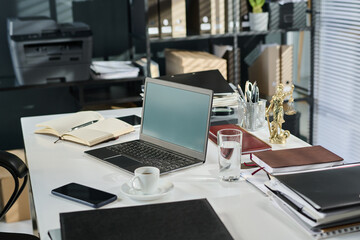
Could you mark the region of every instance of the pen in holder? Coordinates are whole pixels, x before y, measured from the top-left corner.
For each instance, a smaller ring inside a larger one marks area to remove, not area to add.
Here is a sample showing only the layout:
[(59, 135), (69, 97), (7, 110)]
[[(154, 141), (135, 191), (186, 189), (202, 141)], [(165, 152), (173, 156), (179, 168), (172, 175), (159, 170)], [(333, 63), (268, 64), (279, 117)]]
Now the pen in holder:
[(250, 131), (254, 131), (259, 129), (265, 126), (265, 116), (266, 100), (264, 99), (260, 99), (259, 101), (255, 102), (251, 102), (239, 101), (238, 112), (238, 124), (245, 129)]

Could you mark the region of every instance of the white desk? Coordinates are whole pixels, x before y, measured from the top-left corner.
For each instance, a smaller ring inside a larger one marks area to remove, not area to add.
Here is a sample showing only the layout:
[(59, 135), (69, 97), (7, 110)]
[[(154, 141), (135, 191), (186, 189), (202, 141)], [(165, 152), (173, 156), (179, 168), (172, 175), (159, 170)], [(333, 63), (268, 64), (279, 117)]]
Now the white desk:
[[(220, 182), (217, 178), (217, 149), (215, 144), (209, 141), (206, 164), (163, 176), (162, 178), (172, 182), (175, 187), (168, 195), (161, 199), (147, 202), (134, 201), (123, 195), (120, 189), (121, 184), (129, 180), (131, 175), (118, 169), (87, 156), (83, 152), (90, 148), (79, 144), (63, 141), (54, 144), (55, 137), (46, 135), (34, 134), (35, 124), (61, 116), (59, 115), (48, 115), (50, 116), (28, 117), (21, 119), (27, 159), (29, 167), (35, 208), (39, 232), (42, 239), (48, 239), (47, 230), (59, 228), (59, 213), (92, 209), (80, 204), (51, 195), (51, 190), (55, 188), (70, 182), (76, 182), (116, 194), (119, 197), (117, 201), (106, 206), (103, 208), (110, 208), (202, 198), (207, 198), (234, 238), (247, 240), (262, 239), (312, 239), (309, 235), (303, 230), (289, 217), (274, 207), (268, 197), (246, 181), (231, 183)], [(141, 115), (141, 108), (101, 111), (105, 117), (116, 117), (134, 114)], [(273, 149), (307, 146), (308, 144), (292, 135), (284, 145), (273, 145)], [(99, 145), (94, 148), (139, 138), (138, 128), (137, 131), (121, 137), (117, 140)], [(261, 139), (268, 142), (268, 133), (266, 128), (254, 133)], [(360, 235), (356, 234), (345, 235), (342, 239), (353, 238)], [(246, 160), (250, 156), (245, 156)]]

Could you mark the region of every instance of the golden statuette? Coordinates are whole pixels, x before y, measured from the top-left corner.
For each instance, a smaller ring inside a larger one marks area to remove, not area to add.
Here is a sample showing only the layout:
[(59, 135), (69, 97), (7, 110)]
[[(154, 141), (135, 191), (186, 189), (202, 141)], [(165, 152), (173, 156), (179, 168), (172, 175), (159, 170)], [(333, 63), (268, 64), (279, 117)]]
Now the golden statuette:
[[(283, 84), (278, 84), (276, 91), (271, 100), (270, 104), (266, 110), (265, 114), (267, 119), (270, 136), (270, 143), (281, 144), (285, 143), (287, 138), (290, 136), (290, 131), (282, 129), (282, 125), (285, 121), (284, 120), (284, 114), (283, 103), (286, 97), (290, 95), (289, 103), (293, 103), (294, 99), (293, 98), (293, 94), (294, 86), (293, 84), (290, 92), (284, 92), (284, 88)], [(269, 116), (269, 112), (273, 111), (273, 120), (270, 124)], [(296, 113), (293, 109), (292, 112), (288, 115)]]

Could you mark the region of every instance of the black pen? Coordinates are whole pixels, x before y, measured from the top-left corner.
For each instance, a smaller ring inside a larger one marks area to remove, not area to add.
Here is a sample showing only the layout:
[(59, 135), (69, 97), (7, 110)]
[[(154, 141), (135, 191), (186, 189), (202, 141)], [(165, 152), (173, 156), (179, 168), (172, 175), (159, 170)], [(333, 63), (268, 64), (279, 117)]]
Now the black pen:
[(70, 129), (72, 130), (69, 131), (73, 131), (78, 129), (92, 124), (98, 122), (98, 120), (92, 120), (94, 121), (87, 122), (83, 124), (76, 126)]

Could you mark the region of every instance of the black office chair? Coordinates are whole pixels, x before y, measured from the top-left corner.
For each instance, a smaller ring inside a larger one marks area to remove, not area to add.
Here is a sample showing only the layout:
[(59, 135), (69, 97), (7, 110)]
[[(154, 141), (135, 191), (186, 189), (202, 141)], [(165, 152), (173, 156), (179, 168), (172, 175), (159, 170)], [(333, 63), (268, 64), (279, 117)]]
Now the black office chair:
[[(28, 177), (28, 170), (27, 166), (23, 162), (23, 161), (13, 154), (0, 150), (0, 166), (6, 169), (12, 176), (14, 180), (15, 184), (14, 190), (11, 196), (5, 206), (0, 213), (0, 221), (4, 217), (7, 212), (15, 202), (18, 198), (24, 189), (26, 185)], [(38, 240), (40, 239), (32, 235), (16, 233), (0, 233), (0, 239), (15, 240)], [(24, 179), (22, 184), (19, 188), (19, 179)]]

